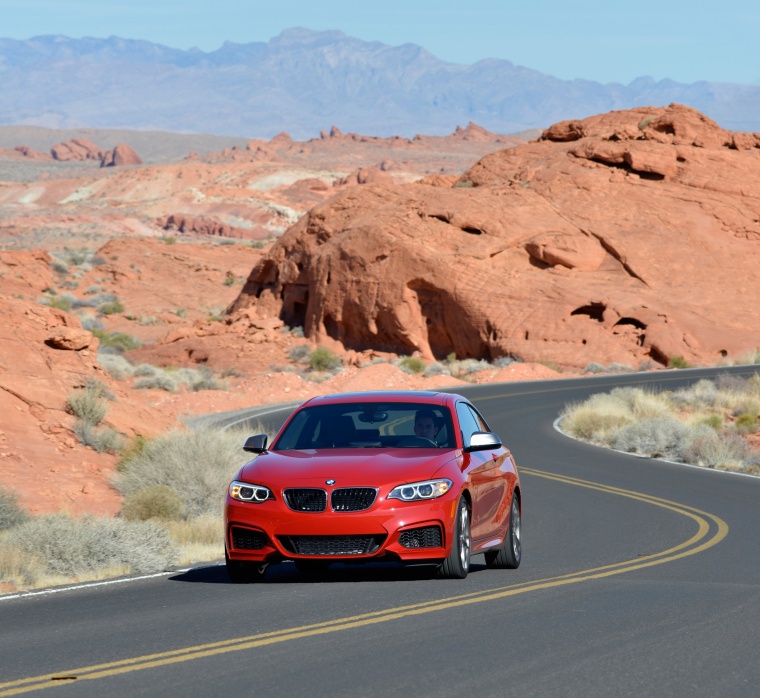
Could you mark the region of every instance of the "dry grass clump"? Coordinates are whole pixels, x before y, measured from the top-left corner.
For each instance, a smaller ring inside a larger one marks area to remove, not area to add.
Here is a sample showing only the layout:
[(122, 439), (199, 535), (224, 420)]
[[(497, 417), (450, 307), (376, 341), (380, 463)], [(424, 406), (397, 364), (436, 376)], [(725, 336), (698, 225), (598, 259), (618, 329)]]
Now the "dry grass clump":
[(722, 469), (760, 474), (760, 454), (742, 437), (760, 432), (760, 373), (749, 379), (733, 376), (721, 376), (717, 381), (701, 380), (690, 386), (673, 392), (655, 393), (638, 388), (619, 388), (607, 393), (593, 395), (585, 402), (566, 406), (561, 416), (560, 426), (569, 434), (579, 439), (629, 452)]
[(153, 485), (134, 491), (124, 498), (119, 514), (128, 521), (145, 521), (153, 519), (163, 521), (174, 521), (182, 519), (184, 512), (184, 502), (177, 492), (168, 485)]
[(82, 444), (90, 447), (99, 452), (118, 453), (123, 449), (125, 442), (121, 434), (110, 428), (100, 426), (108, 411), (106, 400), (113, 399), (113, 396), (102, 381), (90, 379), (85, 387), (69, 395), (67, 399), (68, 410), (77, 417), (73, 430)]
[(0, 580), (20, 589), (107, 578), (132, 573), (146, 573), (165, 570), (174, 565), (221, 558), (224, 548), (224, 534), (221, 510), (227, 486), (239, 467), (250, 458), (241, 448), (248, 434), (205, 427), (194, 431), (173, 431), (152, 440), (135, 440), (120, 462), (115, 485), (126, 496), (118, 518), (84, 516), (74, 520), (62, 514), (30, 518), (19, 508), (13, 495), (0, 489)]
[[(117, 354), (100, 353), (97, 358), (103, 367), (115, 380), (124, 380), (130, 377), (138, 377), (133, 386), (137, 389), (155, 389), (175, 393), (186, 390), (195, 392), (205, 390), (229, 390), (229, 383), (222, 377), (217, 377), (208, 367), (202, 367), (198, 369), (186, 368), (163, 368), (144, 363), (136, 366), (132, 364), (124, 357)], [(224, 371), (225, 376), (239, 375), (232, 369), (228, 369)]]
[[(59, 514), (33, 518), (9, 531), (2, 540), (2, 547), (12, 559), (14, 549), (28, 556), (34, 567), (39, 570), (41, 562), (43, 574), (50, 576), (76, 577), (82, 574), (95, 573), (116, 567), (132, 572), (147, 573), (163, 570), (174, 563), (175, 551), (166, 528), (154, 522), (130, 522), (117, 518), (86, 516), (76, 519)], [(30, 574), (31, 566), (25, 573)]]
[(187, 564), (197, 561), (218, 559), (224, 555), (224, 525), (221, 516), (204, 515), (191, 519), (172, 522), (167, 524), (172, 539), (179, 548), (179, 564)]
[(0, 486), (0, 531), (6, 530), (25, 522), (28, 518), (28, 514), (20, 505), (16, 494), (15, 493)]
[(121, 461), (114, 483), (117, 489), (127, 497), (147, 488), (166, 485), (177, 493), (185, 508), (185, 515), (190, 518), (208, 514), (220, 515), (224, 495), (227, 486), (239, 467), (249, 459), (242, 449), (247, 433), (207, 428), (193, 431), (185, 430), (175, 430), (144, 443), (141, 448)]

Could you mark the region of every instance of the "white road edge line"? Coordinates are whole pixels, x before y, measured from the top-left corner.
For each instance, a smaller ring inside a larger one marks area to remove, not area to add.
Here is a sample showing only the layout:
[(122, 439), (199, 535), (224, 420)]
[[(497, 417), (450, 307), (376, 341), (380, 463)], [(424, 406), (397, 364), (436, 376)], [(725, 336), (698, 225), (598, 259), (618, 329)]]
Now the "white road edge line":
[(127, 583), (140, 580), (149, 579), (184, 573), (194, 570), (206, 569), (219, 566), (218, 564), (195, 567), (191, 567), (162, 572), (151, 574), (127, 577), (111, 580), (105, 580), (98, 582), (89, 582), (73, 585), (66, 587), (57, 587), (41, 590), (22, 592), (14, 594), (0, 595), (0, 602), (14, 599), (48, 595), (79, 590), (89, 588)]

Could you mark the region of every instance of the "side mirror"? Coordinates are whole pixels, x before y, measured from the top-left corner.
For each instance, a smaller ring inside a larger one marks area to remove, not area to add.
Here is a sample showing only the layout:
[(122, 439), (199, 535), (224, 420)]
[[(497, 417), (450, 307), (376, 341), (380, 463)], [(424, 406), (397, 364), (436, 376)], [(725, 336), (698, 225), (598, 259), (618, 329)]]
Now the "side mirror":
[(267, 449), (267, 442), (268, 438), (266, 434), (259, 434), (248, 437), (242, 449), (247, 452), (257, 453), (259, 454), (265, 452)]
[(464, 450), (468, 452), (502, 447), (501, 439), (495, 433), (489, 432), (480, 432), (474, 432), (471, 436), (469, 445)]

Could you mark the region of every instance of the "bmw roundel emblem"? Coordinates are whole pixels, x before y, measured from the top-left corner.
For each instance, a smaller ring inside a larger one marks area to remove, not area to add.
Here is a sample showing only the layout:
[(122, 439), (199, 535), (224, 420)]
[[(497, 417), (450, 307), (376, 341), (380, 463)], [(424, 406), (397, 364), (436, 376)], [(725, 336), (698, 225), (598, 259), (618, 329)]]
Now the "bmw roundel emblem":
[(327, 485), (334, 485), (336, 481), (333, 479), (329, 479), (325, 481), (326, 486)]

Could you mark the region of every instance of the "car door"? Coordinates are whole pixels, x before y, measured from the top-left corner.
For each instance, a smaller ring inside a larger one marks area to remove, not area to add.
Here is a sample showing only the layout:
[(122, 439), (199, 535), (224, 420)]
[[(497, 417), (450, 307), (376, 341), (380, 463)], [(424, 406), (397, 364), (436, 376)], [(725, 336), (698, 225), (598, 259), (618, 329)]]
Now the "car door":
[[(503, 532), (505, 516), (509, 506), (509, 483), (503, 469), (509, 453), (502, 447), (464, 453), (464, 466), (468, 469), (472, 495), (471, 532), (474, 543), (492, 538), (498, 538)], [(471, 436), (474, 431), (491, 431), (486, 422), (471, 404), (464, 402), (457, 402), (457, 412), (465, 448), (469, 446)]]

